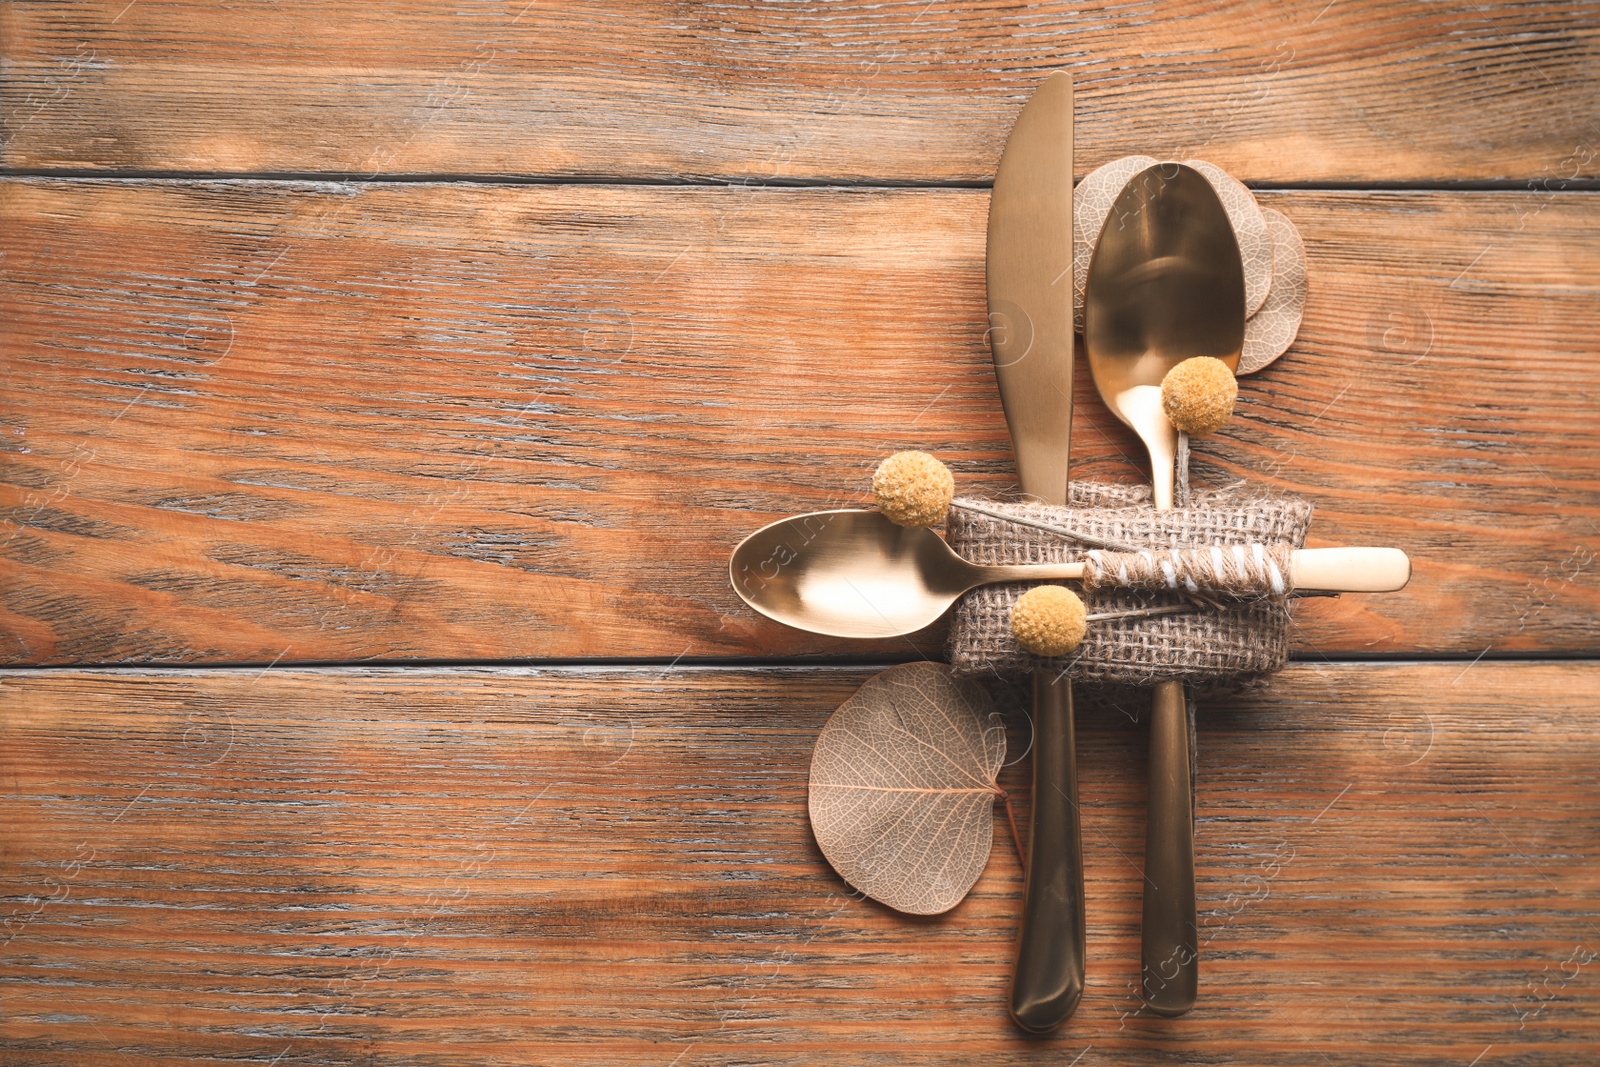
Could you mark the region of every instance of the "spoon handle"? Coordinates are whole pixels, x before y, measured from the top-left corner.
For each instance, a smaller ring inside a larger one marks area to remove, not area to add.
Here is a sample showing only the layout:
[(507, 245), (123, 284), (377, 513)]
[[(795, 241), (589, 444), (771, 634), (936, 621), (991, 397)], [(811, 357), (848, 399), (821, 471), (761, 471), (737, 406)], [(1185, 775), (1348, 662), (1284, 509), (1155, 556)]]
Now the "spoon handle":
[(1085, 970), (1085, 914), (1071, 681), (1043, 669), (1032, 674), (1034, 740), (1032, 800), (1023, 915), (1010, 996), (1010, 1014), (1019, 1027), (1038, 1034), (1053, 1030), (1072, 1014), (1083, 991)]
[[(1295, 589), (1311, 592), (1387, 592), (1400, 590), (1408, 583), (1411, 573), (1410, 559), (1402, 550), (1390, 548), (1344, 547), (1293, 550), (1290, 555), (1290, 575)], [(1080, 562), (1050, 564), (1018, 564), (973, 566), (976, 584), (1075, 580), (1084, 578), (1084, 564)]]
[(1048, 564), (1005, 564), (985, 565), (975, 568), (979, 584), (1018, 582), (1032, 582), (1081, 579), (1084, 575), (1084, 564), (1079, 562)]
[(1197, 994), (1198, 951), (1190, 745), (1186, 694), (1182, 682), (1167, 681), (1155, 686), (1149, 740), (1149, 786), (1143, 907), (1142, 967), (1145, 1001), (1152, 1011), (1163, 1016), (1183, 1015), (1193, 1007)]

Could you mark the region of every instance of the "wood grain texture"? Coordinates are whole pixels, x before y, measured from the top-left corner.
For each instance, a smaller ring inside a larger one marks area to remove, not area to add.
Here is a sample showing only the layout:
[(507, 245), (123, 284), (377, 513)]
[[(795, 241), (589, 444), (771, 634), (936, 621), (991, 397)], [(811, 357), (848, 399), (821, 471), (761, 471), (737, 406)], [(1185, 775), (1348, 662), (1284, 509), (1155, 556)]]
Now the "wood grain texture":
[[(1052, 1040), (1027, 1040), (1006, 1021), (1004, 999), (1021, 878), (1004, 833), (971, 897), (941, 919), (914, 920), (852, 897), (814, 849), (805, 818), (808, 751), (826, 716), (868, 676), (862, 669), (567, 669), (11, 672), (0, 677), (0, 906), (6, 910), (0, 1063), (541, 1064), (1009, 1064), (1087, 1062), (1430, 1064), (1506, 1063), (1567, 1065), (1600, 1034), (1600, 853), (1596, 665), (1295, 665), (1256, 697), (1206, 709), (1200, 736), (1198, 871), (1204, 951), (1200, 1008), (1176, 1021), (1136, 1013), (1144, 731), (1112, 707), (1080, 711), (1089, 951), (1087, 992), (1069, 1028)], [(1011, 767), (1002, 783), (1025, 797), (1025, 769)]]
[(1303, 0), (1220, 5), (1193, 0), (1087, 8), (1081, 5), (855, 0), (822, 4), (503, 2), (461, 4), (332, 2), (308, 9), (267, 0), (223, 4), (15, 0), (0, 6), (0, 164), (16, 167), (248, 173), (481, 174), (662, 179), (976, 181), (991, 179), (1005, 134), (1026, 95), (1052, 69), (1070, 68), (1078, 83), (1079, 158), (1088, 163), (1142, 150), (1162, 158), (1203, 157), (1250, 181), (1525, 180), (1544, 190), (1600, 173), (1600, 25), (1592, 0), (1497, 4)]
[[(950, 461), (964, 488), (1000, 493), (1015, 485), (1010, 450), (984, 340), (983, 239), (987, 193), (961, 190), (747, 190), (13, 180), (0, 188), (4, 394), (0, 399), (3, 655), (11, 663), (338, 661), (356, 659), (843, 654), (911, 657), (939, 642), (838, 642), (789, 631), (746, 610), (728, 586), (727, 554), (746, 533), (781, 515), (867, 502), (870, 469), (895, 448), (922, 447)], [(1198, 482), (1246, 477), (1315, 499), (1314, 543), (1394, 545), (1413, 554), (1417, 577), (1404, 593), (1305, 604), (1299, 620), (1299, 654), (1594, 651), (1600, 641), (1600, 593), (1594, 575), (1600, 387), (1591, 331), (1600, 281), (1600, 227), (1587, 194), (1295, 193), (1264, 196), (1299, 224), (1311, 255), (1311, 294), (1299, 343), (1277, 366), (1244, 381), (1237, 419), (1197, 455)], [(1074, 477), (1146, 478), (1138, 443), (1107, 414), (1080, 372)]]

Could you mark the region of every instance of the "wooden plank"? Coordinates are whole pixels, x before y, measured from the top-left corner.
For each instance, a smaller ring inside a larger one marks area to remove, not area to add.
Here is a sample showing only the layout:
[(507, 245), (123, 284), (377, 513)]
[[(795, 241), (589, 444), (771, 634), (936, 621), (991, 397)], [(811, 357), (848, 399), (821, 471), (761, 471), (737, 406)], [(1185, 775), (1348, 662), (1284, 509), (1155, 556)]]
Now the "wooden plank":
[(658, 0), (620, 5), (514, 0), (476, 5), (321, 3), (314, 18), (276, 1), (151, 3), (16, 0), (0, 7), (4, 110), (0, 164), (11, 167), (246, 173), (477, 174), (673, 179), (985, 181), (992, 176), (1005, 134), (1027, 93), (1052, 69), (1072, 69), (1078, 82), (1079, 159), (1085, 168), (1136, 150), (1171, 159), (1202, 156), (1251, 181), (1527, 180), (1544, 189), (1600, 174), (1600, 94), (1592, 73), (1600, 59), (1600, 27), (1592, 0), (1549, 0), (1504, 4), (1302, 0), (1220, 5), (1193, 0), (1099, 11), (1068, 3), (977, 5), (947, 1), (686, 5)]
[[(0, 678), (0, 903), (6, 910), (0, 1057), (11, 1063), (373, 1062), (627, 1064), (1066, 1063), (1092, 1045), (1092, 1062), (1467, 1064), (1492, 1047), (1492, 1062), (1567, 1064), (1600, 1033), (1595, 903), (1600, 897), (1597, 664), (1297, 664), (1258, 695), (1208, 707), (1202, 724), (1197, 846), (1204, 951), (1200, 1008), (1180, 1021), (1143, 1016), (1130, 992), (1138, 964), (1144, 732), (1114, 707), (1080, 710), (1090, 956), (1086, 994), (1070, 1028), (1052, 1041), (1024, 1040), (1008, 1026), (1003, 1007), (1021, 877), (1004, 835), (971, 896), (945, 917), (915, 921), (853, 897), (822, 861), (806, 828), (805, 789), (810, 747), (825, 717), (870, 673), (864, 669), (538, 669), (11, 672)], [(1010, 708), (1014, 752), (1026, 745), (1019, 708)], [(1016, 766), (1003, 783), (1025, 797), (1026, 767)]]
[[(11, 663), (340, 661), (354, 659), (843, 654), (914, 656), (938, 640), (872, 645), (807, 637), (754, 616), (728, 586), (727, 554), (745, 534), (778, 516), (864, 502), (871, 467), (895, 448), (923, 447), (949, 460), (966, 489), (1002, 493), (1015, 482), (984, 336), (982, 190), (749, 190), (11, 180), (0, 193), (4, 394), (2, 655)], [(1290, 192), (1264, 197), (1298, 221), (1310, 249), (1312, 293), (1299, 345), (1278, 365), (1243, 383), (1239, 417), (1196, 458), (1200, 482), (1249, 477), (1317, 500), (1316, 542), (1398, 545), (1416, 558), (1416, 578), (1406, 593), (1305, 604), (1300, 619), (1300, 654), (1595, 650), (1600, 634), (1594, 563), (1600, 375), (1590, 345), (1600, 274), (1600, 227), (1590, 195)], [(1138, 443), (1108, 416), (1080, 373), (1075, 477), (1143, 478)]]

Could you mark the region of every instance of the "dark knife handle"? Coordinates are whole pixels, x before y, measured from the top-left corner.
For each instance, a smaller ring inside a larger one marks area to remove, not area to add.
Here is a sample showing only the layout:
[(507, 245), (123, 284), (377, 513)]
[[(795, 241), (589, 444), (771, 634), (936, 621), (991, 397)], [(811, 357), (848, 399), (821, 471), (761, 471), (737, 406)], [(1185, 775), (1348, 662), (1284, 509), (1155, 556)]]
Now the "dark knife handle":
[(1189, 725), (1186, 694), (1182, 682), (1162, 682), (1154, 688), (1149, 742), (1149, 780), (1143, 909), (1142, 966), (1145, 1002), (1154, 1013), (1164, 1016), (1180, 1016), (1192, 1008), (1197, 997), (1198, 961), (1197, 913), (1194, 873), (1194, 828)]
[(1032, 802), (1023, 915), (1010, 996), (1010, 1014), (1018, 1026), (1030, 1032), (1045, 1033), (1057, 1027), (1072, 1014), (1083, 992), (1085, 969), (1085, 913), (1072, 694), (1070, 681), (1044, 669), (1032, 675), (1034, 740)]

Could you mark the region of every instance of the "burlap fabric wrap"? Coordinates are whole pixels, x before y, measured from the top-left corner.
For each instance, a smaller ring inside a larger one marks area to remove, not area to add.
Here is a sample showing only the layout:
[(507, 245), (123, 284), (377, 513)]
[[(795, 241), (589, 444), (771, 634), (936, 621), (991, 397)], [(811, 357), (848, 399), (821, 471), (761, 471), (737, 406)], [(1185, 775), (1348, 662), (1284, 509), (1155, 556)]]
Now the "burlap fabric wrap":
[[(1085, 640), (1076, 651), (1060, 659), (1040, 660), (1016, 645), (1009, 626), (1011, 607), (1029, 584), (987, 585), (965, 595), (955, 607), (950, 634), (950, 659), (957, 672), (1018, 676), (1040, 666), (1091, 684), (1144, 686), (1168, 678), (1214, 687), (1241, 684), (1281, 668), (1288, 657), (1290, 603), (1261, 600), (1228, 603), (1222, 611), (1091, 621)], [(1184, 548), (1215, 544), (1286, 543), (1302, 548), (1312, 514), (1311, 504), (1298, 498), (1261, 496), (1241, 486), (1193, 494), (1186, 507), (1156, 513), (1147, 487), (1076, 482), (1066, 507), (970, 500), (988, 510), (1040, 520), (1140, 547)], [(951, 546), (965, 558), (980, 564), (1068, 562), (1078, 559), (1088, 547), (1056, 535), (951, 507), (946, 533)], [(1137, 593), (1113, 589), (1083, 594), (1090, 615), (1149, 606), (1189, 603), (1176, 593)]]

